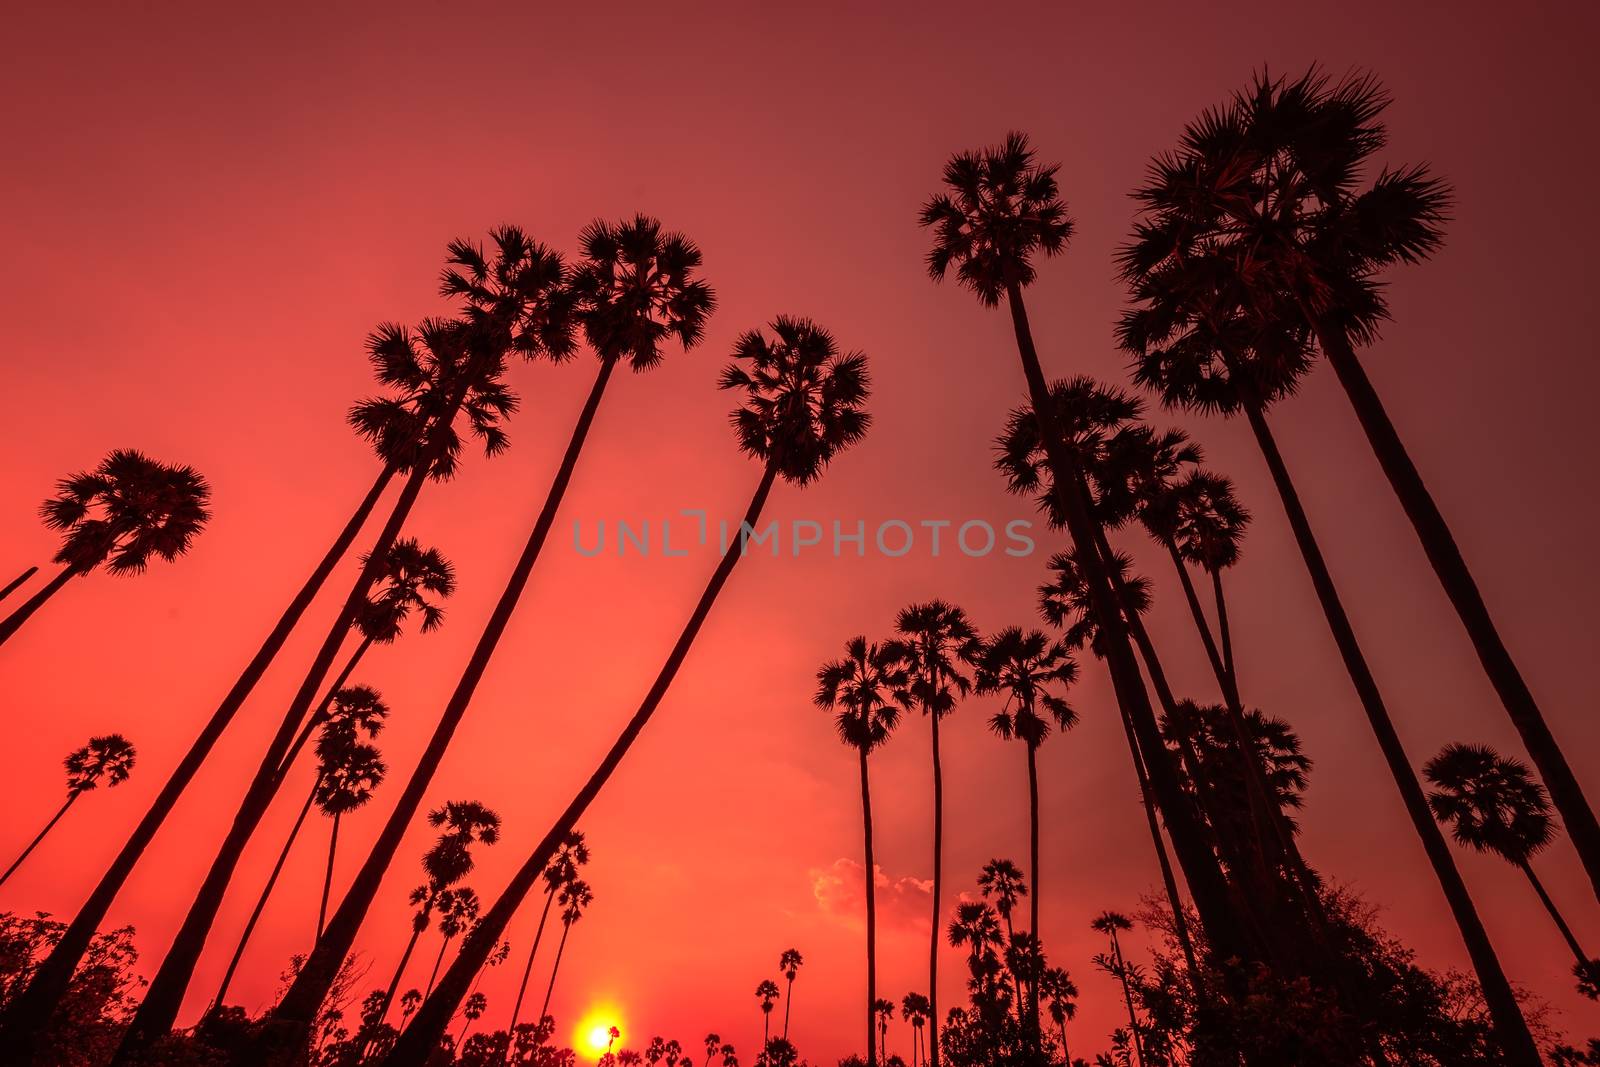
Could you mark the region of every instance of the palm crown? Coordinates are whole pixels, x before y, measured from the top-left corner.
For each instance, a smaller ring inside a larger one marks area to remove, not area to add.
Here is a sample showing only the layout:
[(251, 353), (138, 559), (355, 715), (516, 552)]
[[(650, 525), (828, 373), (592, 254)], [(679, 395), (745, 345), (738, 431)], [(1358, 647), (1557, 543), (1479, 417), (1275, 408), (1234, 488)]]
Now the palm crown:
[(945, 165), (942, 179), (947, 190), (932, 197), (922, 209), (921, 224), (934, 229), (935, 243), (926, 258), (928, 273), (936, 280), (942, 280), (953, 265), (961, 283), (971, 289), (985, 305), (995, 306), (1010, 287), (1026, 287), (1036, 278), (1032, 258), (1036, 251), (1051, 257), (1063, 251), (1074, 229), (1059, 198), (1055, 175), (1058, 167), (1039, 165), (1025, 135), (1013, 131), (1000, 146), (956, 154)]
[(640, 214), (622, 223), (592, 222), (579, 237), (586, 260), (574, 271), (571, 287), (578, 300), (577, 314), (589, 343), (603, 360), (627, 359), (635, 371), (649, 370), (661, 361), (663, 343), (675, 339), (685, 351), (700, 342), (706, 320), (716, 306), (712, 289), (694, 276), (703, 262), (699, 248), (683, 234), (663, 231), (660, 221)]
[(990, 720), (991, 728), (1003, 738), (1019, 737), (1031, 747), (1037, 747), (1049, 733), (1051, 721), (1064, 731), (1075, 725), (1078, 717), (1063, 698), (1050, 690), (1054, 687), (1064, 687), (1076, 680), (1077, 666), (1064, 642), (1052, 641), (1041, 631), (1024, 631), (1017, 627), (1009, 627), (997, 633), (985, 643), (977, 672), (977, 688), (980, 693), (1004, 693), (1006, 701)]
[(113, 574), (142, 573), (153, 556), (170, 562), (186, 552), (209, 520), (210, 487), (204, 478), (191, 467), (166, 465), (135, 450), (117, 449), (108, 454), (94, 470), (75, 474), (58, 482), (56, 494), (40, 506), (45, 526), (65, 533), (54, 561), (82, 574), (102, 564)]
[[(1038, 588), (1038, 600), (1041, 617), (1051, 625), (1063, 631), (1063, 641), (1069, 648), (1080, 649), (1087, 646), (1099, 656), (1099, 629), (1083, 570), (1078, 559), (1078, 551), (1056, 553), (1046, 562), (1052, 579)], [(1114, 553), (1108, 561), (1119, 592), (1119, 601), (1124, 610), (1136, 616), (1147, 611), (1151, 602), (1150, 582), (1142, 576), (1130, 573), (1132, 558), (1122, 553)]]
[(578, 878), (578, 869), (589, 862), (590, 854), (582, 832), (574, 830), (569, 833), (557, 849), (542, 874), (548, 888), (553, 891)]
[(342, 815), (361, 807), (368, 801), (386, 774), (386, 767), (376, 747), (364, 742), (325, 746), (318, 740), (319, 774), (315, 794), (316, 805), (328, 816)]
[(1002, 918), (1009, 918), (1019, 898), (1027, 896), (1028, 890), (1022, 871), (1010, 859), (994, 859), (985, 864), (979, 876), (979, 885), (985, 898), (994, 898), (996, 909)]
[(380, 643), (390, 643), (399, 637), (404, 623), (414, 611), (421, 615), (421, 632), (430, 632), (443, 624), (444, 610), (428, 597), (447, 598), (455, 591), (455, 578), (452, 564), (435, 548), (423, 548), (414, 537), (396, 540), (385, 555), (374, 588), (357, 616), (356, 624), (364, 636)]
[(803, 964), (803, 959), (798, 950), (792, 948), (782, 951), (778, 966), (779, 971), (784, 975), (787, 981), (793, 982), (799, 969)]
[(1522, 762), (1502, 756), (1488, 746), (1451, 743), (1424, 766), (1425, 777), (1436, 787), (1428, 793), (1429, 805), (1438, 821), (1449, 824), (1457, 841), (1476, 850), (1492, 852), (1516, 864), (1523, 864), (1552, 841), (1554, 830), (1546, 793)]
[(460, 299), (465, 307), (465, 318), (489, 345), (504, 346), (530, 359), (541, 355), (559, 362), (574, 353), (574, 295), (567, 283), (570, 273), (560, 254), (528, 236), (517, 226), (502, 226), (490, 231), (491, 251), (487, 254), (478, 244), (461, 238), (448, 245), (447, 263), (440, 277), (440, 295)]
[(1250, 520), (1249, 513), (1237, 499), (1230, 479), (1202, 470), (1193, 470), (1181, 479), (1158, 490), (1147, 510), (1163, 512), (1164, 531), (1183, 558), (1213, 572), (1232, 566), (1238, 559), (1242, 539)]
[(366, 685), (346, 686), (335, 692), (328, 704), (319, 732), (318, 751), (351, 745), (358, 742), (363, 733), (370, 740), (381, 731), (389, 710), (377, 691)]
[(587, 882), (581, 879), (574, 879), (564, 885), (558, 894), (557, 901), (562, 908), (562, 918), (564, 923), (569, 925), (577, 921), (587, 907), (591, 905), (594, 897), (593, 890)]
[(942, 717), (953, 710), (956, 700), (970, 692), (973, 684), (963, 669), (976, 663), (981, 647), (981, 640), (962, 609), (938, 600), (908, 606), (901, 610), (896, 621), (897, 647), (907, 671), (906, 697), (926, 713)]
[(108, 788), (117, 786), (129, 778), (136, 759), (136, 749), (126, 738), (118, 733), (92, 737), (87, 744), (73, 751), (63, 760), (69, 795), (74, 796), (97, 788), (103, 778)]
[(818, 687), (814, 700), (818, 707), (836, 712), (836, 727), (841, 741), (866, 753), (884, 743), (898, 724), (900, 711), (897, 701), (906, 684), (906, 674), (896, 649), (891, 646), (868, 642), (864, 636), (857, 636), (846, 642), (846, 657), (825, 664), (817, 673)]
[(841, 355), (831, 333), (807, 319), (780, 316), (771, 323), (773, 339), (754, 329), (740, 336), (734, 347), (734, 361), (723, 370), (719, 388), (743, 390), (746, 403), (730, 415), (742, 451), (766, 463), (789, 481), (802, 486), (817, 478), (839, 451), (863, 438), (871, 419), (863, 406), (870, 392), (865, 356), (857, 351)]
[(430, 826), (443, 829), (441, 835), (424, 856), (424, 866), (433, 882), (444, 885), (458, 881), (472, 870), (473, 864), (470, 847), (475, 841), (489, 846), (498, 841), (501, 819), (494, 811), (475, 801), (451, 801), (427, 814)]

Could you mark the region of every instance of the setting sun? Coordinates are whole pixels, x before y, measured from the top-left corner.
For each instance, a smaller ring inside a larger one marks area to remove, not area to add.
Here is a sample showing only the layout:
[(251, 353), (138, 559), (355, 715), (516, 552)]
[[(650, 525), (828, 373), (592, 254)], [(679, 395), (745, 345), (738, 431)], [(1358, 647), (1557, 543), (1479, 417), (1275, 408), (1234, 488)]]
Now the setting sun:
[(576, 1030), (578, 1042), (596, 1056), (602, 1055), (613, 1047), (620, 1039), (621, 1033), (619, 1012), (609, 1007), (595, 1007), (584, 1015)]

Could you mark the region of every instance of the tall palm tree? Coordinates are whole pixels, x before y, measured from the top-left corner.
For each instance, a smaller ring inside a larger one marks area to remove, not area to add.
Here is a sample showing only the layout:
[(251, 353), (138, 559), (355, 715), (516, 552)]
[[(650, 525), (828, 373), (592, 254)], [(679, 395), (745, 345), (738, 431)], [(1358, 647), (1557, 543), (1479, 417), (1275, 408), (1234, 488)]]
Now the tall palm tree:
[(1600, 963), (1587, 954), (1531, 866), (1532, 858), (1551, 844), (1555, 833), (1546, 791), (1523, 764), (1486, 746), (1450, 743), (1423, 767), (1425, 776), (1436, 788), (1428, 793), (1429, 804), (1438, 822), (1451, 828), (1455, 841), (1476, 851), (1496, 854), (1523, 872), (1576, 959), (1575, 972), (1583, 983), (1593, 984), (1591, 975), (1600, 973)]
[(798, 950), (790, 947), (781, 953), (778, 966), (786, 981), (786, 986), (784, 995), (785, 1011), (782, 1037), (785, 1042), (788, 1038), (793, 985), (798, 972), (804, 961)]
[[(274, 1012), (273, 1032), (282, 1031), (291, 1044), (307, 1031), (378, 890), (379, 885), (466, 711), (522, 595), (574, 472), (612, 372), (624, 360), (638, 373), (660, 364), (665, 346), (674, 341), (685, 351), (697, 345), (715, 302), (712, 290), (696, 276), (702, 261), (699, 249), (683, 235), (665, 231), (658, 220), (639, 216), (618, 225), (595, 221), (581, 235), (585, 261), (575, 270), (570, 286), (587, 342), (599, 358), (599, 369), (539, 515), (427, 745), (373, 849), (329, 925), (329, 929)], [(275, 1037), (262, 1045), (276, 1050)]]
[[(335, 691), (325, 703), (319, 728), (318, 748), (320, 755), (325, 739), (330, 753), (347, 751), (360, 744), (362, 736), (371, 741), (380, 732), (389, 710), (377, 691), (365, 686), (352, 686)], [(324, 768), (319, 765), (318, 772), (242, 932), (212, 1003), (218, 1010), (226, 1004), (226, 996), (251, 938), (307, 816), (318, 799), (323, 786)]]
[[(546, 897), (532, 942), (524, 972), (520, 982), (507, 1030), (508, 1034), (515, 1034), (520, 1011), (536, 956), (549, 915), (558, 893), (563, 887), (578, 879), (580, 868), (590, 861), (590, 853), (582, 832), (572, 830), (566, 837), (542, 873)], [(511, 1050), (508, 1042), (507, 1057)]]
[(1118, 934), (1132, 929), (1132, 923), (1124, 916), (1114, 911), (1106, 911), (1091, 922), (1091, 928), (1108, 936), (1111, 950), (1107, 961), (1110, 965), (1108, 969), (1118, 978), (1121, 985), (1130, 1022), (1129, 1031), (1135, 1054), (1135, 1061), (1139, 1067), (1143, 1067), (1144, 1061), (1139, 1021), (1132, 999), (1128, 968), (1121, 952)]
[[(935, 242), (926, 259), (930, 277), (941, 281), (953, 267), (959, 279), (988, 308), (1007, 302), (1031, 405), (1040, 415), (1041, 432), (1061, 516), (1075, 545), (1096, 545), (1097, 533), (1082, 475), (1048, 401), (1049, 390), (1029, 324), (1022, 290), (1035, 281), (1034, 255), (1054, 256), (1064, 251), (1073, 230), (1055, 180), (1056, 167), (1039, 165), (1024, 135), (1013, 133), (998, 147), (954, 155), (943, 170), (946, 192), (933, 196), (922, 209), (921, 222), (935, 230)], [(1242, 939), (1240, 923), (1226, 884), (1209, 853), (1160, 740), (1159, 729), (1104, 566), (1091, 559), (1089, 567), (1090, 593), (1103, 635), (1105, 659), (1119, 704), (1133, 722), (1143, 751), (1151, 752), (1149, 776), (1212, 947), (1223, 957), (1255, 958)]]
[(437, 899), (438, 927), (442, 940), (424, 994), (424, 998), (432, 990), (450, 942), (457, 936), (470, 929), (477, 920), (481, 909), (481, 903), (475, 891), (468, 886), (444, 890)]
[(912, 1067), (917, 1067), (920, 1058), (923, 1063), (928, 1062), (926, 1048), (924, 1044), (924, 1029), (931, 1012), (930, 998), (918, 993), (912, 992), (905, 995), (902, 999), (901, 1006), (902, 1018), (912, 1025), (914, 1036)]
[[(358, 403), (350, 420), (373, 444), (382, 463), (377, 479), (182, 757), (150, 807), (23, 993), (12, 998), (0, 1023), (0, 1058), (25, 1059), (33, 1048), (112, 903), (156, 833), (352, 543), (396, 473), (406, 475), (404, 485), (333, 628), (341, 638), (379, 566), (427, 479), (448, 478), (456, 469), (461, 443), (454, 422), (464, 412), (471, 431), (492, 454), (506, 443), (497, 423), (513, 403), (498, 379), (507, 351), (559, 354), (570, 348), (570, 326), (563, 312), (560, 258), (512, 226), (492, 231), (495, 253), (488, 258), (469, 241), (452, 242), (441, 289), (467, 303), (462, 323), (428, 323), (419, 337), (395, 325), (382, 327), (369, 338), (368, 351), (381, 384), (395, 396)], [(266, 774), (276, 779), (281, 757), (335, 654), (326, 643), (292, 703), (252, 785), (252, 815), (272, 799), (260, 786)], [(162, 990), (160, 1015), (175, 1012), (186, 978), (175, 976)], [(205, 933), (196, 926), (185, 937), (184, 956), (190, 956)], [(146, 1040), (167, 1028), (149, 1016), (138, 1040)]]
[(587, 882), (577, 879), (564, 885), (558, 894), (557, 901), (561, 906), (562, 933), (552, 969), (550, 979), (541, 1009), (541, 1018), (547, 1016), (560, 964), (572, 925), (577, 922), (592, 903), (594, 894)]
[(1041, 976), (1040, 989), (1050, 1016), (1057, 1025), (1062, 1046), (1062, 1062), (1065, 1067), (1071, 1067), (1072, 1061), (1067, 1040), (1066, 1023), (1075, 1018), (1079, 991), (1066, 970), (1059, 968), (1046, 968)]
[(136, 749), (126, 738), (119, 734), (90, 737), (87, 744), (68, 754), (62, 762), (66, 771), (67, 797), (63, 804), (30, 843), (0, 877), (0, 885), (4, 884), (44, 839), (82, 794), (97, 788), (103, 778), (108, 789), (128, 780), (136, 760)]
[[(993, 899), (995, 910), (1005, 925), (1007, 943), (1015, 943), (1017, 936), (1014, 926), (1013, 916), (1017, 900), (1029, 895), (1028, 886), (1022, 871), (1010, 859), (993, 859), (984, 865), (978, 880), (983, 896), (986, 900)], [(1018, 1012), (1022, 1011), (1024, 1002), (1018, 974), (1012, 970), (1013, 986)]]
[(766, 1049), (770, 1036), (770, 1017), (776, 1000), (780, 995), (779, 987), (771, 979), (761, 980), (756, 989), (755, 994), (758, 1000), (763, 1017), (763, 1036), (762, 1047)]
[(943, 785), (939, 727), (941, 719), (953, 711), (957, 701), (970, 693), (972, 683), (964, 669), (974, 666), (982, 644), (976, 630), (961, 608), (936, 600), (907, 606), (896, 619), (897, 638), (908, 673), (907, 697), (929, 720), (932, 748), (933, 788), (933, 870), (931, 896), (932, 921), (930, 927), (928, 1017), (931, 1022), (929, 1067), (938, 1067), (937, 976), (941, 926), (943, 819)]
[(36, 565), (27, 568), (3, 587), (0, 587), (0, 601), (4, 600), (28, 581), (39, 570)]
[(94, 470), (78, 473), (58, 482), (56, 494), (40, 506), (46, 527), (63, 532), (62, 543), (53, 561), (63, 566), (42, 588), (0, 621), (0, 645), (16, 632), (38, 609), (73, 578), (83, 576), (102, 566), (112, 575), (135, 575), (143, 572), (153, 557), (171, 562), (186, 552), (209, 520), (210, 489), (205, 479), (191, 467), (167, 465), (134, 450), (118, 449), (109, 453)]
[(1245, 416), (1269, 469), (1333, 637), (1411, 821), (1434, 870), (1470, 956), (1494, 1024), (1496, 1038), (1511, 1063), (1533, 1067), (1540, 1061), (1537, 1046), (1445, 839), (1431, 817), (1426, 798), (1354, 630), (1266, 416), (1269, 404), (1290, 394), (1312, 359), (1306, 327), (1283, 316), (1281, 308), (1253, 303), (1234, 277), (1235, 250), (1229, 239), (1213, 236), (1197, 244), (1189, 239), (1198, 227), (1189, 210), (1196, 198), (1176, 192), (1228, 181), (1232, 156), (1218, 160), (1216, 146), (1235, 137), (1236, 116), (1214, 111), (1188, 129), (1183, 152), (1155, 161), (1148, 184), (1136, 194), (1147, 209), (1120, 261), (1136, 305), (1119, 324), (1119, 343), (1133, 357), (1135, 379), (1159, 392), (1166, 405)]
[(874, 1035), (876, 1005), (876, 876), (868, 767), (869, 754), (886, 742), (899, 722), (900, 704), (909, 679), (898, 650), (893, 644), (870, 643), (861, 635), (846, 641), (844, 658), (826, 663), (818, 672), (818, 686), (814, 701), (818, 707), (836, 712), (835, 725), (841, 741), (855, 749), (858, 757), (864, 833), (864, 881), (866, 924), (866, 1046), (868, 1067), (879, 1062)]
[[(762, 463), (763, 471), (734, 540), (730, 543), (644, 700), (594, 772), (515, 875), (487, 916), (481, 930), (466, 940), (459, 957), (389, 1057), (391, 1067), (424, 1064), (464, 992), (471, 967), (481, 960), (522, 902), (558, 846), (609, 779), (666, 694), (726, 581), (748, 548), (745, 532), (754, 531), (772, 486), (778, 477), (803, 488), (818, 479), (838, 453), (864, 436), (871, 418), (863, 408), (869, 393), (865, 355), (840, 353), (832, 335), (809, 320), (781, 317), (772, 323), (773, 339), (753, 330), (736, 341), (734, 364), (725, 369), (720, 385), (744, 393), (745, 405), (731, 416), (741, 449)], [(310, 1015), (318, 1002), (309, 1001), (295, 1008)]]

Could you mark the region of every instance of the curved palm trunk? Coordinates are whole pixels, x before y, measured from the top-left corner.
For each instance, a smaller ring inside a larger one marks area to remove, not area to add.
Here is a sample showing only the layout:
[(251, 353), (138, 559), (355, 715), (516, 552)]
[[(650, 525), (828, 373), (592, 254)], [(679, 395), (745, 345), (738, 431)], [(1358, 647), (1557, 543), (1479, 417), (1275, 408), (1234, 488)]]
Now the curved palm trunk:
[[(76, 571), (71, 567), (63, 567), (46, 585), (24, 602), (4, 620), (0, 620), (0, 644), (2, 644), (18, 630), (30, 617), (74, 577), (83, 572)], [(21, 583), (22, 579), (18, 579), (8, 590)]]
[(321, 938), (325, 925), (327, 908), (331, 891), (331, 884), (335, 867), (338, 836), (341, 815), (337, 813), (333, 816), (330, 834), (328, 856), (319, 909), (317, 925), (317, 937)]
[(788, 979), (786, 983), (785, 996), (784, 994), (785, 1012), (782, 1036), (784, 1041), (787, 1041), (788, 1037), (790, 1017), (790, 1010), (792, 998), (793, 979)]
[(563, 921), (562, 937), (558, 943), (558, 949), (551, 972), (551, 977), (541, 1009), (540, 1016), (541, 1022), (549, 1012), (549, 1007), (567, 940), (572, 923)]
[(0, 1025), (0, 1062), (26, 1063), (114, 899), (141, 856), (216, 743), (289, 636), (337, 564), (350, 547), (395, 473), (386, 466), (320, 561), (163, 786), (151, 806), (51, 952), (36, 971), (27, 989), (12, 999)]
[(867, 1065), (873, 1067), (878, 1062), (876, 1043), (876, 942), (875, 865), (867, 752), (864, 747), (859, 752), (859, 762), (864, 836), (866, 930), (866, 1009)]
[[(370, 853), (297, 977), (274, 1012), (274, 1023), (263, 1037), (257, 1054), (275, 1059), (288, 1053), (276, 1044), (278, 1032), (292, 1045), (302, 1044), (374, 898), (382, 880), (413, 818), (510, 620), (544, 544), (574, 471), (616, 361), (604, 360), (569, 440), (568, 446), (528, 540), (423, 753)], [(435, 1039), (444, 1035), (442, 1026)]]
[(929, 955), (929, 993), (931, 1037), (924, 1061), (929, 1067), (937, 1067), (938, 1059), (938, 961), (941, 931), (942, 847), (943, 829), (943, 795), (939, 732), (939, 712), (930, 710), (932, 745), (934, 824), (932, 897), (932, 916)]
[(38, 571), (38, 566), (30, 566), (17, 577), (0, 590), (0, 601), (2, 601), (24, 584)]
[(527, 962), (514, 1003), (507, 1030), (512, 1039), (507, 1042), (503, 1061), (509, 1060), (522, 1004), (531, 975), (532, 968), (555, 897), (555, 890), (553, 886), (546, 893), (546, 901), (539, 920), (529, 953)]
[[(473, 971), (482, 964), (559, 846), (617, 768), (667, 692), (719, 594), (744, 552), (744, 539), (741, 535), (722, 557), (651, 688), (634, 715), (580, 791), (514, 875), (505, 890), (468, 935), (454, 964), (448, 969), (433, 996), (425, 1002), (409, 1028), (400, 1037), (385, 1063), (392, 1067), (421, 1067), (437, 1044), (463, 996)], [(742, 528), (754, 529), (776, 478), (776, 469), (767, 466), (745, 512)], [(309, 996), (295, 1007), (294, 1022), (304, 1026), (325, 993), (325, 986), (314, 1001)]]
[(1525, 861), (1516, 864), (1526, 876), (1574, 956), (1577, 963), (1584, 964), (1588, 962), (1589, 958), (1561, 913), (1541, 882), (1534, 873), (1530, 864)]
[[(1221, 958), (1255, 959), (1258, 953), (1246, 944), (1240, 920), (1216, 859), (1210, 851), (1185, 797), (1165, 748), (1104, 566), (1095, 552), (1085, 552), (1085, 577), (1112, 684), (1120, 706), (1129, 714), (1146, 757), (1150, 778), (1176, 853), (1211, 944)], [(1006, 293), (1032, 408), (1037, 414), (1058, 501), (1074, 544), (1095, 546), (1096, 535), (1082, 474), (1052, 413), (1049, 392), (1033, 341), (1020, 288), (1012, 284)]]
[(225, 1005), (225, 998), (255, 928), (273, 891), (295, 841), (313, 804), (321, 776), (313, 784), (291, 829), (248, 920), (213, 1000), (213, 1006), (219, 1008)]
[(1540, 1055), (1476, 908), (1425, 798), (1340, 599), (1291, 478), (1261, 409), (1247, 404), (1245, 411), (1274, 481), (1338, 649), (1405, 806), (1450, 907), (1472, 962), (1493, 1022), (1494, 1034), (1509, 1063), (1524, 1067), (1539, 1067)]
[(1130, 1022), (1130, 1034), (1139, 1067), (1143, 1067), (1144, 1059), (1138, 1022), (1131, 995), (1125, 962), (1121, 953), (1119, 940), (1113, 928), (1110, 935), (1114, 956)]
[(4, 884), (44, 839), (67, 812), (81, 793), (75, 791), (69, 793), (69, 797), (30, 843), (0, 877), (0, 885)]
[(1466, 630), (1482, 666), (1541, 775), (1597, 895), (1600, 899), (1600, 824), (1562, 750), (1501, 637), (1449, 527), (1418, 472), (1356, 354), (1341, 331), (1317, 323), (1316, 334), (1347, 395), (1376, 456), (1411, 523), (1442, 586)]
[(1188, 927), (1186, 914), (1159, 825), (1147, 775), (1131, 723), (1124, 712), (1121, 717), (1140, 788), (1141, 798), (1167, 897), (1173, 914), (1175, 935), (1179, 942), (1192, 980), (1198, 993), (1202, 993), (1203, 985)]

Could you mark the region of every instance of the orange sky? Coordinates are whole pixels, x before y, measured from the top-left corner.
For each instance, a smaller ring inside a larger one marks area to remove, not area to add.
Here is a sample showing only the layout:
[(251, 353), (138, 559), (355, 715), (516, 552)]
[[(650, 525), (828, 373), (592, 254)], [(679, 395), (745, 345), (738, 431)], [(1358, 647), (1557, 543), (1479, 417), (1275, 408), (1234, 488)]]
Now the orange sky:
[[(93, 732), (125, 731), (141, 749), (132, 782), (88, 798), (0, 895), (0, 907), (70, 914), (372, 476), (374, 460), (343, 426), (344, 409), (369, 387), (360, 341), (374, 323), (439, 311), (432, 284), (446, 240), (510, 221), (569, 251), (585, 221), (646, 210), (698, 240), (721, 305), (701, 349), (611, 388), (550, 545), (430, 795), (480, 799), (503, 812), (507, 833), (470, 881), (491, 896), (633, 709), (709, 572), (711, 556), (582, 559), (570, 548), (573, 521), (660, 519), (688, 506), (736, 517), (758, 473), (735, 449), (714, 380), (736, 333), (784, 312), (812, 315), (873, 360), (875, 429), (812, 490), (778, 489), (768, 514), (783, 521), (1029, 517), (989, 468), (989, 441), (1022, 388), (1005, 318), (923, 278), (916, 213), (947, 154), (1022, 128), (1054, 160), (1080, 235), (1030, 295), (1047, 369), (1122, 378), (1109, 333), (1122, 298), (1110, 265), (1144, 161), (1257, 67), (1370, 66), (1392, 88), (1395, 159), (1430, 161), (1456, 185), (1459, 217), (1437, 262), (1395, 276), (1395, 322), (1367, 363), (1591, 795), (1599, 795), (1587, 606), (1599, 598), (1586, 455), (1596, 381), (1587, 276), (1600, 228), (1565, 192), (1595, 168), (1593, 84), (1577, 71), (1596, 16), (1462, 6), (1446, 22), (1356, 4), (1283, 17), (1143, 5), (1138, 14), (1016, 14), (997, 26), (941, 13), (615, 13), (607, 20), (419, 4), (410, 13), (223, 16), (211, 10), (10, 16), (0, 222), (5, 459), (0, 471), (0, 580), (53, 551), (34, 509), (57, 478), (120, 446), (195, 465), (213, 482), (216, 518), (188, 558), (132, 581), (98, 575), (70, 587), (3, 650), (0, 695), (14, 731), (0, 758), (8, 805), (0, 855), (19, 849), (59, 802), (59, 758)], [(583, 824), (595, 848), (593, 913), (574, 931), (553, 1010), (570, 1022), (597, 1000), (622, 1006), (626, 1042), (718, 1031), (753, 1055), (761, 1022), (751, 992), (791, 944), (805, 953), (792, 1034), (814, 1064), (845, 1054), (860, 1026), (859, 815), (854, 762), (809, 700), (815, 668), (854, 633), (884, 634), (900, 605), (936, 595), (964, 605), (983, 628), (1029, 623), (1042, 560), (917, 552), (900, 559), (756, 556), (740, 567), (659, 715)], [(1386, 907), (1385, 921), (1436, 966), (1466, 961), (1324, 629), (1266, 476), (1243, 427), (1183, 418), (1258, 516), (1231, 599), (1246, 699), (1295, 722), (1317, 762), (1303, 845), (1312, 862)], [(1458, 738), (1520, 750), (1331, 376), (1318, 371), (1274, 423), (1415, 761)], [(516, 369), (512, 451), (425, 495), (410, 530), (454, 559), (462, 585), (443, 632), (373, 653), (360, 674), (394, 706), (382, 744), (392, 768), (408, 771), (524, 538), (592, 374), (588, 364)], [(1093, 913), (1131, 906), (1157, 879), (1107, 684), (1091, 667), (1074, 695), (1083, 724), (1044, 748), (1044, 944), (1084, 990), (1075, 1053), (1098, 1048), (1119, 1015), (1109, 980), (1091, 969)], [(333, 605), (323, 602), (243, 713), (110, 916), (137, 925), (148, 969), (163, 949)], [(879, 991), (919, 989), (925, 961), (919, 885), (928, 874), (926, 728), (914, 719), (874, 761), (879, 856), (888, 883)], [(950, 896), (991, 856), (1027, 854), (1022, 750), (988, 735), (977, 699), (947, 729)], [(1563, 948), (1519, 875), (1493, 860), (1460, 859), (1509, 971), (1564, 1012), (1559, 1024), (1584, 1035), (1595, 1016), (1569, 989)], [(286, 956), (309, 944), (327, 824), (315, 822), (234, 989), (252, 1007), (266, 1004)], [(186, 1021), (211, 991), (304, 787), (297, 777), (248, 856), (193, 989)], [(426, 832), (403, 848), (360, 940), (378, 981), (394, 965)], [(1213, 699), (1204, 662), (1161, 560), (1145, 552), (1160, 600), (1151, 625), (1180, 688)], [(1581, 938), (1600, 945), (1600, 926), (1564, 844), (1541, 865)], [(389, 798), (385, 792), (344, 825), (345, 878)], [(487, 979), (491, 1026), (507, 1011), (516, 964)], [(944, 1002), (955, 1004), (961, 967), (952, 953)], [(520, 958), (531, 915), (512, 929)]]

